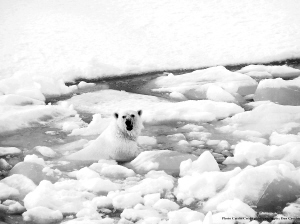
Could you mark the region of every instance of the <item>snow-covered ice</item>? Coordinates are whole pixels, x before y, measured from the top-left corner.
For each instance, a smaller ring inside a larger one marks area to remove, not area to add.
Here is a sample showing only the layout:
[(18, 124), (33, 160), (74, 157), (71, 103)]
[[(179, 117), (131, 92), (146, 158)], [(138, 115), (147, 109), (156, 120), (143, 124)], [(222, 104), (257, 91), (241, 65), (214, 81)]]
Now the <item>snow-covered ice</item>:
[(183, 94), (185, 98), (190, 99), (207, 99), (216, 101), (235, 102), (239, 102), (241, 99), (240, 95), (248, 95), (254, 93), (257, 85), (257, 82), (249, 76), (236, 72), (232, 72), (221, 66), (200, 70), (198, 70), (193, 72), (175, 76), (171, 74), (167, 76), (158, 77), (149, 83), (150, 88), (155, 92), (166, 93), (170, 93), (174, 92)]
[(91, 78), (157, 70), (189, 68), (227, 64), (263, 62), (299, 57), (299, 13), (300, 5), (298, 1), (292, 0), (285, 2), (277, 1), (273, 2), (265, 1), (254, 3), (243, 0), (238, 2), (232, 0), (224, 2), (177, 2), (166, 0), (157, 2), (149, 0), (138, 3), (134, 1), (98, 2), (90, 1), (83, 5), (81, 1), (52, 1), (42, 4), (38, 1), (33, 1), (27, 4), (20, 4), (16, 0), (8, 2), (2, 2), (0, 6), (3, 10), (0, 26), (4, 28), (0, 33), (2, 45), (0, 52), (1, 68), (1, 77), (5, 78), (20, 72), (20, 77), (33, 76), (47, 76), (56, 79), (73, 80), (78, 77)]
[(38, 124), (44, 124), (48, 121), (55, 119), (72, 116), (77, 113), (71, 108), (56, 105), (38, 106), (0, 106), (0, 111), (1, 115), (0, 120), (0, 133), (2, 134), (25, 128), (34, 126)]

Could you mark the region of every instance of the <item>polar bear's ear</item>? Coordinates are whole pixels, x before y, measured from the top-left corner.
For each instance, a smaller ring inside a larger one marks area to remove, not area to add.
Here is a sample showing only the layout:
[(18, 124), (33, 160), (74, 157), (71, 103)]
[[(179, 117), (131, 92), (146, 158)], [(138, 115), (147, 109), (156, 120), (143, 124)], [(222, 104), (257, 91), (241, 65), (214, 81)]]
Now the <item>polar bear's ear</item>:
[(138, 110), (137, 112), (140, 117), (142, 114), (142, 110)]
[(118, 113), (117, 114), (115, 111), (114, 116), (117, 120), (119, 115), (118, 114)]

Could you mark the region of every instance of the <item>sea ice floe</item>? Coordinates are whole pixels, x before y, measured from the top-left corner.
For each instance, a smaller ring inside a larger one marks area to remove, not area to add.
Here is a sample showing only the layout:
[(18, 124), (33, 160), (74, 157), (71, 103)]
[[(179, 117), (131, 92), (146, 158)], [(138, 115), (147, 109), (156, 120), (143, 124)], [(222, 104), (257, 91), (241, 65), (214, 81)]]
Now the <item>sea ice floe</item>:
[(268, 135), (275, 131), (282, 134), (287, 134), (292, 130), (296, 129), (300, 127), (300, 106), (289, 106), (279, 105), (274, 103), (268, 102), (270, 103), (264, 103), (256, 107), (252, 110), (237, 114), (220, 122), (218, 129), (221, 131), (228, 132), (236, 134), (232, 132), (237, 132), (246, 137), (253, 134), (244, 133), (243, 135), (243, 131), (249, 131), (257, 133), (255, 137), (264, 138)]
[(152, 91), (157, 92), (165, 93), (166, 92), (173, 93), (171, 92), (181, 93), (185, 98), (193, 100), (207, 99), (216, 101), (233, 102), (238, 102), (242, 100), (241, 96), (249, 95), (254, 93), (257, 85), (257, 82), (249, 76), (236, 72), (232, 72), (221, 66), (206, 69), (194, 71), (193, 72), (175, 76), (173, 75), (163, 76), (159, 77), (152, 81), (148, 84), (152, 89)]
[(277, 66), (259, 65), (249, 65), (245, 67), (244, 67), (236, 72), (242, 73), (257, 72), (266, 72), (272, 75), (272, 77), (277, 78), (295, 78), (299, 76), (300, 76), (300, 70), (285, 65), (281, 66)]
[(0, 106), (0, 113), (1, 114), (0, 121), (0, 133), (2, 134), (25, 128), (34, 126), (38, 124), (44, 124), (49, 121), (55, 118), (61, 118), (66, 117), (73, 116), (78, 113), (71, 108), (62, 106), (50, 105), (42, 106), (44, 105), (39, 105), (35, 106)]

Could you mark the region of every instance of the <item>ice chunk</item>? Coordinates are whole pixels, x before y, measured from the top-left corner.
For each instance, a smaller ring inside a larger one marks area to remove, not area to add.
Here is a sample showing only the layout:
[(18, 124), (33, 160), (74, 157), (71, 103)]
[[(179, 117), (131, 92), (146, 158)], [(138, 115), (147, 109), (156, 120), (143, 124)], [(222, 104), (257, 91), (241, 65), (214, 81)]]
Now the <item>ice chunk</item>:
[[(114, 112), (127, 109), (132, 110), (148, 110), (154, 107), (158, 107), (161, 104), (168, 101), (164, 99), (153, 96), (130, 93), (123, 91), (112, 90), (103, 90), (74, 96), (70, 99), (66, 101), (75, 106), (73, 107), (79, 111), (102, 114), (106, 117), (110, 116)], [(100, 122), (100, 117), (96, 117), (98, 118), (94, 121)], [(99, 124), (102, 126), (104, 124)]]
[(134, 171), (123, 166), (113, 164), (99, 163), (95, 163), (90, 166), (91, 169), (96, 171), (101, 175), (112, 178), (125, 178), (130, 177), (135, 175), (135, 173)]
[(23, 96), (15, 94), (8, 94), (6, 95), (0, 96), (0, 105), (21, 105), (19, 106), (26, 105), (45, 105), (44, 101), (39, 100), (35, 99), (25, 96)]
[(270, 101), (283, 105), (300, 105), (300, 101), (299, 99), (300, 95), (299, 90), (300, 92), (300, 80), (292, 80), (286, 81), (280, 78), (276, 78), (278, 79), (274, 79), (262, 80), (259, 84), (256, 91), (253, 99), (256, 101)]
[(8, 208), (7, 213), (12, 214), (21, 214), (26, 210), (19, 202), (11, 200), (7, 200), (3, 202), (3, 205), (8, 206)]
[(0, 196), (0, 200), (10, 199), (17, 198), (19, 196), (19, 192), (18, 190), (14, 188), (9, 186), (2, 182), (0, 182), (0, 189), (1, 187)]
[(44, 156), (47, 157), (51, 157), (51, 158), (56, 156), (56, 152), (51, 149), (51, 148), (44, 146), (37, 146), (34, 148)]
[[(232, 132), (237, 130), (242, 131), (249, 130), (258, 132), (261, 136), (263, 135), (270, 134), (275, 131), (282, 133), (287, 133), (294, 128), (300, 127), (300, 106), (285, 106), (272, 103), (265, 103), (256, 107), (251, 111), (245, 111), (247, 112), (237, 114), (230, 118), (225, 119), (221, 124), (222, 126), (228, 125), (224, 131)], [(222, 131), (222, 129), (219, 130)]]
[(218, 164), (212, 155), (209, 151), (206, 151), (202, 153), (198, 159), (192, 162), (192, 160), (191, 159), (184, 161), (180, 164), (180, 176), (192, 175), (194, 173), (202, 173), (206, 171), (220, 171)]
[(112, 201), (112, 199), (108, 197), (104, 196), (101, 196), (93, 198), (92, 202), (95, 204), (98, 209), (103, 208), (113, 208)]
[(138, 173), (146, 173), (150, 171), (151, 170), (163, 170), (168, 173), (173, 174), (178, 174), (179, 172), (179, 167), (181, 162), (188, 159), (195, 160), (196, 156), (190, 154), (186, 154), (174, 151), (164, 150), (161, 150), (157, 151), (146, 151), (141, 153), (132, 161), (128, 164), (126, 166), (130, 168), (131, 168)]
[(154, 203), (152, 207), (157, 210), (164, 212), (167, 212), (177, 210), (181, 207), (176, 203), (168, 199), (160, 199), (155, 203)]
[(167, 224), (174, 224), (191, 223), (193, 222), (198, 223), (203, 223), (200, 221), (203, 221), (205, 215), (197, 211), (194, 211), (188, 208), (185, 207), (181, 209), (176, 211), (172, 211), (168, 213), (168, 220)]
[[(48, 180), (52, 182), (58, 181), (57, 180), (58, 178), (53, 175), (47, 175), (47, 173), (43, 171), (45, 170), (43, 169), (48, 168), (36, 163), (26, 162), (25, 162), (19, 162), (21, 163), (17, 163), (9, 172), (9, 176), (16, 174), (20, 174), (25, 176), (32, 180), (37, 186), (42, 180)], [(50, 169), (49, 166), (48, 169)]]
[(0, 156), (15, 155), (21, 154), (22, 151), (18, 148), (14, 147), (0, 147)]
[(242, 142), (237, 144), (235, 148), (233, 157), (227, 157), (223, 164), (247, 164), (254, 165), (261, 164), (269, 160), (280, 160), (284, 161), (289, 162), (298, 166), (300, 163), (300, 159), (297, 155), (298, 151), (298, 148), (300, 144), (299, 142), (294, 142), (288, 143), (284, 145), (278, 146), (268, 146), (264, 144), (260, 143), (246, 142)]
[(36, 186), (33, 181), (26, 177), (26, 176), (19, 174), (12, 174), (14, 175), (5, 178), (0, 181), (0, 183), (3, 183), (9, 186), (18, 190), (20, 194), (20, 199), (24, 198), (24, 196), (33, 191), (36, 187)]
[(88, 88), (92, 87), (96, 85), (95, 83), (89, 83), (82, 81), (78, 84), (78, 88), (82, 89), (87, 88)]
[(136, 205), (143, 202), (143, 198), (142, 198), (140, 193), (134, 193), (136, 192), (130, 193), (125, 192), (123, 193), (118, 194), (112, 198), (112, 203), (114, 208), (117, 209), (125, 209), (132, 208)]
[(270, 145), (278, 145), (278, 146), (286, 144), (290, 142), (300, 142), (300, 135), (288, 134), (280, 134), (276, 132), (274, 132), (270, 135), (269, 140), (270, 138)]
[(240, 113), (244, 111), (241, 107), (233, 103), (217, 102), (206, 100), (197, 101), (193, 100), (189, 100), (191, 101), (186, 101), (174, 103), (168, 103), (162, 104), (157, 107), (152, 107), (152, 109), (144, 112), (143, 119), (146, 123), (157, 124), (173, 122), (181, 121), (192, 122), (209, 122), (224, 118)]
[(220, 212), (225, 212), (230, 209), (236, 210), (244, 215), (242, 216), (244, 217), (248, 217), (255, 218), (256, 216), (256, 211), (254, 211), (251, 207), (240, 200), (236, 198), (232, 200), (228, 200), (221, 203), (217, 206), (217, 210)]
[(152, 218), (154, 217), (161, 218), (161, 216), (156, 210), (150, 209), (144, 209), (140, 210), (132, 209), (124, 209), (124, 211), (120, 214), (121, 218), (132, 221), (132, 222), (136, 222), (140, 220), (142, 220), (148, 218)]
[(71, 116), (76, 114), (77, 112), (72, 109), (60, 106), (56, 106), (48, 105), (44, 106), (0, 106), (0, 113), (1, 114), (0, 121), (0, 133), (3, 134), (7, 132), (11, 132), (20, 129), (33, 126), (40, 123), (46, 124), (44, 123), (54, 118), (59, 118)]
[(240, 73), (257, 72), (267, 72), (269, 73), (275, 78), (279, 77), (284, 78), (294, 78), (300, 76), (300, 70), (284, 65), (280, 66), (276, 66), (258, 65), (249, 65), (245, 67), (238, 71), (236, 71)]
[(99, 178), (100, 176), (97, 172), (93, 171), (93, 170), (86, 167), (83, 168), (78, 171), (76, 171), (76, 178), (79, 180), (83, 180), (95, 178)]
[[(232, 200), (235, 198), (237, 198), (249, 205), (257, 205), (265, 191), (272, 182), (281, 180), (285, 181), (292, 180), (296, 185), (300, 185), (297, 179), (298, 171), (294, 170), (296, 169), (282, 163), (280, 165), (276, 164), (264, 164), (257, 167), (253, 167), (249, 166), (243, 170), (235, 176), (231, 178), (223, 190), (215, 196), (209, 199), (204, 205), (204, 210), (208, 211), (216, 208), (218, 204), (227, 200)], [(276, 194), (279, 188), (272, 194)]]
[(252, 71), (245, 73), (245, 74), (255, 79), (264, 79), (273, 78), (273, 77), (269, 72), (263, 71)]
[(158, 177), (148, 177), (139, 182), (137, 185), (130, 187), (125, 190), (128, 192), (138, 192), (142, 195), (144, 195), (156, 193), (162, 193), (166, 191), (170, 191), (174, 186), (174, 181), (172, 178), (172, 177), (161, 175), (156, 176)]
[[(27, 210), (37, 207), (41, 206), (46, 207), (53, 210), (58, 210), (64, 214), (67, 213), (76, 213), (81, 210), (84, 206), (84, 202), (92, 200), (95, 196), (94, 194), (84, 191), (82, 192), (75, 190), (56, 189), (56, 186), (52, 184), (49, 181), (43, 180), (35, 190), (26, 195), (24, 199), (24, 205)], [(71, 186), (74, 187), (74, 185)]]
[(81, 209), (78, 213), (77, 211), (76, 216), (78, 218), (83, 217), (87, 217), (93, 219), (101, 219), (102, 214), (99, 214), (96, 209), (97, 208), (85, 208)]
[(80, 180), (81, 188), (82, 186), (85, 190), (98, 194), (106, 194), (110, 191), (114, 191), (119, 189), (120, 187), (119, 185), (114, 183), (108, 179), (96, 178), (93, 178), (89, 179), (84, 179)]
[(298, 199), (296, 202), (297, 203), (291, 203), (283, 209), (283, 214), (288, 217), (299, 217), (300, 213), (300, 204)]
[(57, 222), (60, 222), (63, 218), (63, 216), (61, 212), (57, 210), (55, 211), (45, 207), (40, 206), (28, 210), (22, 215), (25, 222), (32, 222), (38, 224), (49, 224)]
[(90, 124), (86, 127), (75, 129), (73, 129), (70, 135), (70, 136), (77, 135), (85, 136), (92, 135), (98, 135), (102, 133), (108, 126), (111, 121), (111, 118), (102, 118), (101, 114), (94, 114), (93, 117), (93, 119)]
[(24, 162), (33, 163), (40, 164), (38, 165), (46, 166), (46, 164), (43, 158), (39, 158), (37, 155), (33, 154), (31, 155), (26, 155), (24, 159)]
[(148, 194), (144, 196), (144, 205), (150, 207), (148, 206), (152, 207), (160, 198), (160, 193), (154, 193), (152, 194)]
[(250, 77), (246, 75), (235, 72), (232, 72), (221, 66), (206, 69), (200, 70), (185, 74), (174, 76), (165, 76), (159, 77), (154, 80), (149, 84), (155, 92), (177, 92), (183, 94), (186, 98), (191, 99), (208, 99), (220, 101), (233, 102), (237, 101), (232, 94), (248, 95), (254, 92), (258, 83)]
[(232, 177), (236, 176), (237, 174), (241, 172), (241, 168), (235, 168), (234, 170), (226, 172), (222, 172), (214, 171), (199, 173), (193, 173), (193, 176), (188, 175), (178, 179), (178, 185), (175, 191), (176, 196), (178, 200), (183, 200), (184, 202), (188, 199), (194, 199), (203, 200), (215, 196), (217, 192), (224, 188), (224, 187)]

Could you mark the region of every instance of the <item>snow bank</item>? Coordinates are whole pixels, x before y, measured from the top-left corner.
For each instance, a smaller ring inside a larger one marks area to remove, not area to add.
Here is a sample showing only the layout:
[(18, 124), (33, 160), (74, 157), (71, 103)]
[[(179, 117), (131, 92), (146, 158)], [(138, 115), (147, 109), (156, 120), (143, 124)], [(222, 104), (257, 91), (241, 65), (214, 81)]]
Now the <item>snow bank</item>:
[(48, 121), (57, 118), (61, 118), (71, 116), (76, 114), (77, 112), (70, 108), (62, 106), (54, 106), (50, 105), (44, 106), (0, 106), (0, 113), (1, 114), (0, 121), (0, 133), (3, 134), (14, 131), (20, 129), (34, 126), (38, 124), (44, 124)]
[(300, 76), (300, 70), (285, 65), (281, 66), (275, 66), (257, 65), (249, 65), (245, 67), (236, 72), (242, 73), (259, 72), (266, 72), (272, 75), (273, 78), (295, 78), (299, 76)]
[(162, 170), (170, 174), (179, 174), (179, 171), (180, 163), (188, 159), (195, 160), (196, 156), (190, 154), (186, 154), (174, 151), (166, 150), (160, 150), (156, 151), (146, 151), (139, 154), (134, 160), (127, 164), (125, 165), (128, 167), (132, 169), (136, 172), (141, 174), (146, 173), (152, 170)]
[[(237, 114), (230, 118), (228, 118), (221, 122), (222, 127), (218, 130), (225, 132), (229, 132), (234, 135), (239, 133), (243, 135), (243, 131), (250, 131), (257, 134), (257, 137), (264, 137), (264, 135), (269, 134), (275, 131), (282, 134), (290, 132), (294, 128), (300, 127), (300, 106), (285, 106), (272, 103), (264, 103), (254, 108), (252, 111), (245, 111), (247, 112)], [(249, 135), (249, 133), (245, 132), (244, 135)]]
[(248, 63), (260, 61), (264, 62), (299, 57), (299, 14), (300, 6), (298, 0), (290, 0), (284, 3), (280, 1), (271, 2), (267, 0), (254, 4), (245, 0), (237, 2), (233, 0), (220, 3), (212, 1), (205, 4), (201, 1), (181, 2), (175, 2), (168, 0), (154, 2), (150, 0), (138, 2), (132, 0), (124, 2), (120, 0), (113, 2), (88, 1), (84, 4), (80, 1), (50, 1), (42, 4), (36, 0), (26, 4), (20, 4), (15, 0), (1, 3), (3, 18), (0, 23), (1, 30), (0, 35), (1, 39), (0, 58), (1, 63), (0, 74), (2, 78), (21, 71), (32, 76), (44, 76), (53, 77), (57, 81), (61, 76), (65, 80), (73, 80), (79, 77), (92, 78), (129, 73), (136, 73), (157, 70), (191, 68), (216, 65)]
[(194, 100), (207, 99), (216, 101), (235, 102), (240, 102), (237, 95), (248, 95), (254, 93), (257, 85), (256, 81), (250, 77), (246, 75), (234, 72), (232, 72), (221, 66), (200, 70), (195, 71), (190, 73), (175, 76), (171, 74), (167, 76), (162, 76), (157, 78), (150, 82), (149, 86), (155, 92), (170, 93), (175, 92), (183, 94), (185, 98)]
[(22, 214), (23, 218), (23, 220), (27, 222), (31, 222), (39, 224), (49, 224), (59, 222), (63, 219), (63, 216), (61, 212), (57, 210), (55, 211), (45, 207), (40, 206), (28, 210), (24, 213)]
[(283, 105), (300, 105), (300, 99), (299, 101), (300, 95), (300, 80), (292, 80), (286, 81), (280, 78), (276, 78), (278, 79), (272, 79), (264, 80), (260, 81), (259, 85), (258, 86), (253, 99), (256, 101), (270, 101)]
[(223, 164), (247, 164), (255, 166), (256, 165), (261, 164), (267, 161), (272, 160), (279, 160), (289, 162), (296, 166), (300, 166), (300, 158), (298, 155), (299, 152), (300, 142), (291, 142), (280, 146), (270, 145), (271, 146), (260, 143), (246, 142), (245, 141), (237, 144), (234, 150), (234, 157), (227, 157)]

